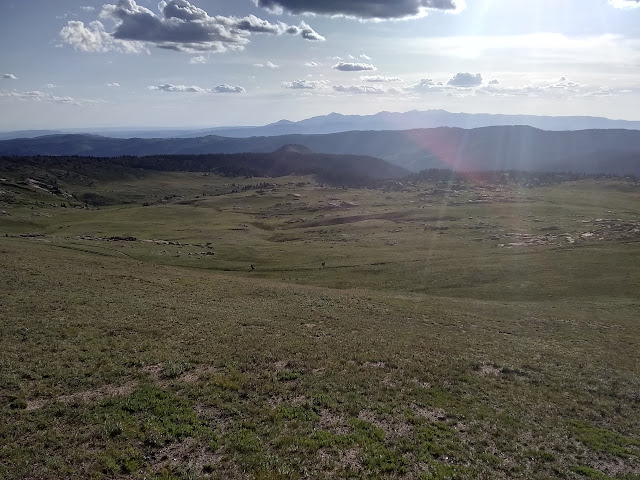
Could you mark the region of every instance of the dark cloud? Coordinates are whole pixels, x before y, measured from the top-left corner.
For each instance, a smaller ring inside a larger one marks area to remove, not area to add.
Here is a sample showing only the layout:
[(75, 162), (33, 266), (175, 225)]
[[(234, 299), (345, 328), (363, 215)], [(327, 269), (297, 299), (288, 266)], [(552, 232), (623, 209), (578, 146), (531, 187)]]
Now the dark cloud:
[(362, 63), (358, 63), (344, 62), (340, 61), (340, 62), (333, 66), (333, 69), (350, 72), (357, 71), (371, 71), (376, 70), (376, 67), (370, 64)]
[(362, 19), (398, 19), (422, 16), (426, 14), (428, 10), (457, 11), (464, 7), (464, 0), (337, 0), (253, 0), (256, 5), (277, 13), (285, 11), (296, 14), (317, 14), (335, 16), (343, 16)]
[(161, 91), (173, 93), (243, 93), (247, 90), (240, 86), (233, 86), (225, 84), (220, 85), (213, 88), (204, 88), (197, 86), (176, 85), (168, 83), (149, 87), (147, 87), (151, 90)]
[(464, 73), (458, 73), (448, 81), (447, 85), (457, 87), (474, 87), (482, 85), (482, 77), (480, 73), (476, 74)]
[(158, 6), (160, 14), (155, 13), (147, 8), (137, 4), (134, 0), (120, 0), (117, 4), (105, 4), (99, 17), (114, 21), (115, 27), (114, 32), (107, 32), (105, 26), (99, 21), (91, 22), (87, 27), (83, 22), (71, 21), (60, 32), (63, 41), (82, 51), (102, 52), (107, 51), (139, 52), (146, 50), (146, 44), (153, 44), (160, 48), (188, 52), (222, 52), (229, 49), (241, 50), (249, 41), (251, 34), (269, 34), (273, 35), (294, 34), (311, 41), (325, 40), (303, 21), (299, 26), (291, 26), (281, 22), (273, 23), (252, 15), (241, 18), (220, 16), (211, 16), (204, 10), (193, 5), (188, 0), (162, 0)]
[(328, 87), (329, 82), (325, 80), (295, 80), (290, 82), (284, 82), (280, 85), (284, 88), (305, 90), (324, 89)]

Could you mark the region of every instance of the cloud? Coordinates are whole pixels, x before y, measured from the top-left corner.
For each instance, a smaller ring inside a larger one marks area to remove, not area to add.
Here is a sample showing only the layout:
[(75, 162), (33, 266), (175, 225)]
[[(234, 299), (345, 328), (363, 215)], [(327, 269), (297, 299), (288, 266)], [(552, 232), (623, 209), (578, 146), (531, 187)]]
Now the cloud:
[(110, 51), (115, 51), (123, 53), (141, 53), (147, 51), (144, 43), (136, 41), (124, 41), (113, 38), (105, 29), (104, 25), (99, 21), (95, 21), (91, 22), (87, 25), (80, 21), (69, 21), (67, 25), (60, 32), (60, 36), (63, 42), (73, 46), (74, 49), (85, 52), (98, 52), (102, 53)]
[(317, 62), (313, 61), (306, 61), (304, 65), (308, 67), (316, 67), (321, 66), (321, 64)]
[(337, 0), (253, 0), (256, 5), (275, 13), (281, 13), (285, 11), (295, 14), (316, 14), (334, 16), (340, 16), (361, 19), (376, 19), (381, 20), (413, 18), (425, 16), (429, 10), (436, 10), (456, 12), (464, 8), (464, 0)]
[(198, 55), (200, 56), (196, 56), (192, 57), (189, 61), (189, 64), (205, 64), (207, 60), (207, 58), (203, 55)]
[(96, 9), (92, 6), (81, 6), (80, 9), (86, 12), (90, 12), (95, 10)]
[(640, 7), (640, 0), (609, 0), (609, 4), (618, 9), (631, 9)]
[(512, 86), (490, 83), (475, 90), (472, 94), (485, 95), (499, 97), (512, 97), (519, 96), (562, 99), (573, 97), (600, 97), (604, 96), (609, 97), (631, 93), (630, 89), (616, 89), (605, 86), (592, 86), (576, 82), (569, 80), (565, 77), (561, 77), (558, 81)]
[(18, 76), (17, 78), (14, 74), (9, 73), (5, 73), (4, 75), (3, 73), (3, 79), (16, 80), (18, 80)]
[(489, 83), (489, 85), (496, 85), (500, 84), (499, 80), (495, 79), (492, 79)]
[(197, 86), (176, 85), (168, 83), (159, 85), (147, 87), (152, 90), (174, 93), (243, 93), (247, 90), (240, 86), (233, 86), (225, 84), (220, 85), (213, 88), (204, 88)]
[(441, 82), (437, 82), (431, 79), (421, 79), (419, 83), (405, 88), (405, 90), (412, 91), (416, 93), (423, 93), (428, 92), (443, 91), (447, 87)]
[(259, 68), (265, 68), (276, 69), (280, 66), (273, 63), (270, 61), (266, 62), (268, 63), (262, 64), (260, 63), (254, 64), (254, 67)]
[(0, 98), (4, 98), (15, 99), (23, 101), (28, 101), (54, 103), (61, 104), (79, 106), (90, 105), (104, 102), (100, 100), (82, 99), (78, 99), (68, 96), (60, 96), (49, 93), (35, 90), (37, 91), (0, 91)]
[(213, 93), (245, 93), (246, 91), (243, 87), (239, 86), (232, 86), (227, 84), (223, 84), (217, 86), (210, 90)]
[(398, 77), (389, 77), (381, 75), (368, 76), (364, 75), (366, 76), (361, 76), (360, 79), (367, 82), (373, 82), (384, 83), (402, 81), (402, 79)]
[(146, 45), (151, 44), (161, 48), (192, 53), (203, 52), (223, 52), (229, 50), (242, 50), (252, 34), (297, 35), (312, 42), (325, 39), (303, 21), (299, 26), (289, 25), (282, 22), (272, 23), (252, 15), (241, 18), (220, 16), (211, 16), (204, 10), (191, 4), (186, 0), (162, 0), (158, 5), (160, 13), (156, 14), (147, 8), (137, 4), (134, 0), (119, 0), (118, 4), (104, 4), (100, 15), (101, 19), (114, 21), (115, 29), (111, 32), (107, 32), (105, 25), (97, 20), (86, 25), (79, 21), (71, 21), (60, 31), (62, 41), (81, 51), (92, 52), (119, 51), (126, 53), (138, 53), (146, 50)]
[(111, 83), (107, 83), (106, 86), (110, 88), (119, 88), (121, 85), (119, 83), (115, 82)]
[(333, 66), (332, 68), (340, 71), (345, 71), (349, 72), (356, 71), (371, 71), (376, 70), (376, 67), (370, 64), (362, 63), (358, 63), (344, 62), (340, 61), (340, 62)]
[(458, 73), (446, 83), (450, 86), (461, 87), (476, 87), (482, 85), (482, 77), (480, 73), (476, 74), (464, 73)]
[(367, 55), (363, 53), (363, 54), (360, 55), (360, 59), (361, 58), (365, 60), (370, 61), (373, 59)]
[(309, 25), (304, 22), (301, 22), (300, 26), (287, 26), (285, 30), (287, 34), (292, 34), (296, 35), (299, 34), (305, 39), (311, 41), (326, 41), (325, 37), (324, 37), (313, 30)]
[(347, 86), (343, 85), (333, 85), (333, 90), (337, 92), (351, 94), (375, 94), (379, 95), (392, 94), (398, 94), (402, 92), (394, 88), (385, 89), (381, 87), (377, 86), (365, 85), (351, 85)]
[(329, 82), (325, 80), (295, 80), (291, 82), (282, 82), (281, 86), (284, 88), (293, 89), (311, 90), (314, 89), (323, 89), (328, 88)]

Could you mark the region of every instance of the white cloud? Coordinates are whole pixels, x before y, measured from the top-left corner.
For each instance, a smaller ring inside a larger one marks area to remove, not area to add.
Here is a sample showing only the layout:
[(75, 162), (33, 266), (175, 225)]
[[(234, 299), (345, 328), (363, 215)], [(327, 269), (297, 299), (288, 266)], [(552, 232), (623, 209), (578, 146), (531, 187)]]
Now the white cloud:
[(80, 9), (86, 12), (90, 12), (95, 10), (96, 9), (92, 6), (81, 6)]
[(640, 0), (609, 0), (609, 4), (618, 9), (631, 9), (640, 7)]
[(416, 93), (420, 93), (437, 92), (445, 90), (447, 87), (441, 82), (437, 82), (432, 79), (421, 79), (420, 82), (409, 87), (405, 87), (405, 90), (412, 91)]
[(119, 88), (121, 86), (118, 82), (114, 82), (112, 83), (107, 83), (106, 86), (110, 88)]
[(240, 86), (233, 86), (225, 84), (219, 85), (213, 88), (204, 88), (197, 86), (176, 85), (168, 83), (159, 85), (147, 87), (151, 90), (153, 90), (174, 93), (243, 93), (247, 90)]
[(371, 71), (376, 70), (376, 67), (370, 64), (362, 63), (348, 62), (344, 62), (340, 61), (340, 62), (333, 66), (332, 68), (336, 70), (349, 72), (358, 71)]
[(191, 53), (204, 52), (223, 52), (229, 50), (242, 50), (252, 34), (298, 35), (307, 40), (316, 41), (325, 39), (304, 22), (298, 26), (286, 24), (282, 22), (272, 23), (252, 15), (241, 18), (220, 16), (211, 16), (204, 10), (191, 4), (186, 0), (162, 0), (158, 5), (161, 14), (156, 14), (147, 8), (137, 4), (134, 0), (119, 0), (118, 5), (104, 4), (99, 18), (114, 21), (115, 27), (114, 32), (108, 32), (104, 24), (96, 20), (87, 25), (79, 21), (70, 21), (60, 32), (62, 41), (80, 51), (93, 52), (119, 51), (126, 53), (138, 53), (146, 50), (146, 45), (151, 44), (160, 48)]
[(386, 89), (378, 86), (366, 85), (335, 85), (333, 87), (334, 91), (342, 93), (353, 94), (366, 94), (383, 95), (392, 94), (394, 95), (402, 92), (394, 88)]
[(328, 88), (329, 82), (325, 80), (296, 80), (289, 82), (282, 82), (281, 87), (291, 89), (310, 90), (323, 89)]
[(467, 88), (472, 87), (476, 87), (482, 84), (482, 75), (479, 73), (475, 74), (465, 73), (457, 73), (454, 77), (449, 80), (447, 84), (450, 86), (461, 87), (465, 87)]
[(369, 76), (365, 75), (360, 77), (361, 80), (368, 82), (386, 83), (391, 82), (397, 82), (402, 81), (402, 79), (398, 77), (390, 77), (381, 75), (377, 75)]
[(280, 66), (273, 63), (270, 61), (269, 61), (264, 64), (259, 63), (255, 64), (254, 63), (254, 67), (261, 68), (263, 68), (276, 69)]
[(111, 34), (107, 32), (104, 25), (99, 21), (94, 21), (86, 25), (80, 21), (69, 21), (67, 25), (60, 32), (60, 36), (63, 42), (73, 46), (74, 49), (85, 52), (98, 52), (102, 53), (110, 51), (117, 51), (123, 53), (141, 53), (147, 51), (143, 42), (137, 41), (125, 41), (113, 38)]
[(561, 77), (558, 81), (552, 81), (531, 83), (522, 85), (506, 85), (490, 83), (475, 90), (470, 92), (469, 95), (478, 94), (499, 97), (509, 97), (520, 96), (553, 99), (562, 99), (583, 97), (614, 96), (622, 95), (632, 93), (631, 90), (623, 88), (613, 88), (606, 86), (595, 86), (584, 84), (569, 80), (565, 77)]
[(191, 58), (190, 57), (189, 64), (205, 64), (207, 60), (207, 58), (203, 55), (198, 55), (200, 56), (195, 56)]
[(232, 86), (227, 84), (223, 84), (217, 86), (210, 90), (213, 93), (244, 93), (246, 92), (245, 88), (244, 88), (240, 86)]
[(364, 59), (365, 60), (370, 61), (373, 59), (367, 55), (363, 53), (360, 56), (360, 58)]
[(18, 80), (18, 76), (17, 78), (14, 74), (8, 73), (3, 74), (3, 76), (4, 79), (14, 80)]
[(0, 98), (13, 99), (24, 101), (44, 102), (79, 106), (90, 105), (104, 102), (100, 100), (84, 99), (79, 99), (68, 96), (60, 96), (36, 90), (34, 91), (0, 91)]

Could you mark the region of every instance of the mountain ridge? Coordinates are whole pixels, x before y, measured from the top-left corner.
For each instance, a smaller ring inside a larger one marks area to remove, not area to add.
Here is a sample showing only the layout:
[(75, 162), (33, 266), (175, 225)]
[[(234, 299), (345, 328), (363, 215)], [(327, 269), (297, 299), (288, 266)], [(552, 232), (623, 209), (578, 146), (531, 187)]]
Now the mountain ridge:
[(612, 130), (547, 131), (525, 126), (468, 128), (445, 127), (399, 131), (355, 131), (330, 134), (270, 136), (242, 138), (215, 136), (167, 139), (118, 139), (89, 135), (55, 135), (30, 139), (19, 139), (0, 141), (0, 155), (75, 155), (105, 157), (122, 156), (215, 154), (220, 153), (271, 153), (286, 145), (298, 145), (317, 153), (376, 157), (415, 172), (430, 168), (448, 168), (463, 171), (504, 170), (540, 171), (575, 171), (579, 173), (607, 173), (640, 175), (640, 130)]
[(503, 126), (526, 125), (545, 130), (624, 129), (640, 130), (640, 121), (617, 120), (603, 117), (583, 116), (568, 116), (516, 115), (477, 113), (456, 113), (438, 109), (420, 111), (415, 109), (407, 112), (395, 112), (383, 111), (369, 115), (347, 115), (334, 112), (297, 121), (284, 119), (261, 126), (226, 126), (206, 128), (169, 128), (151, 127), (71, 129), (45, 130), (28, 130), (9, 132), (0, 132), (0, 140), (20, 138), (32, 138), (49, 133), (58, 134), (74, 134), (91, 133), (116, 138), (187, 138), (214, 135), (242, 138), (257, 136), (273, 136), (293, 134), (314, 134), (337, 133), (356, 130), (406, 130), (418, 128), (454, 127), (467, 129), (491, 126)]

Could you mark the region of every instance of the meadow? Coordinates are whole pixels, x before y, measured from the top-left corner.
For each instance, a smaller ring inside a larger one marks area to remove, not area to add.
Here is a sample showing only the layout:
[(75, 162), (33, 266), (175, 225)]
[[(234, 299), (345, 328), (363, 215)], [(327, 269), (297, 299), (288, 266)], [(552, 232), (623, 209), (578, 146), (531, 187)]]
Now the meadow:
[(640, 184), (632, 179), (588, 178), (556, 184), (489, 183), (471, 175), (463, 179), (388, 182), (375, 188), (337, 188), (310, 177), (249, 178), (223, 177), (204, 173), (89, 170), (79, 174), (7, 168), (0, 170), (0, 477), (10, 479), (75, 478), (160, 479), (397, 478), (420, 479), (640, 479)]

